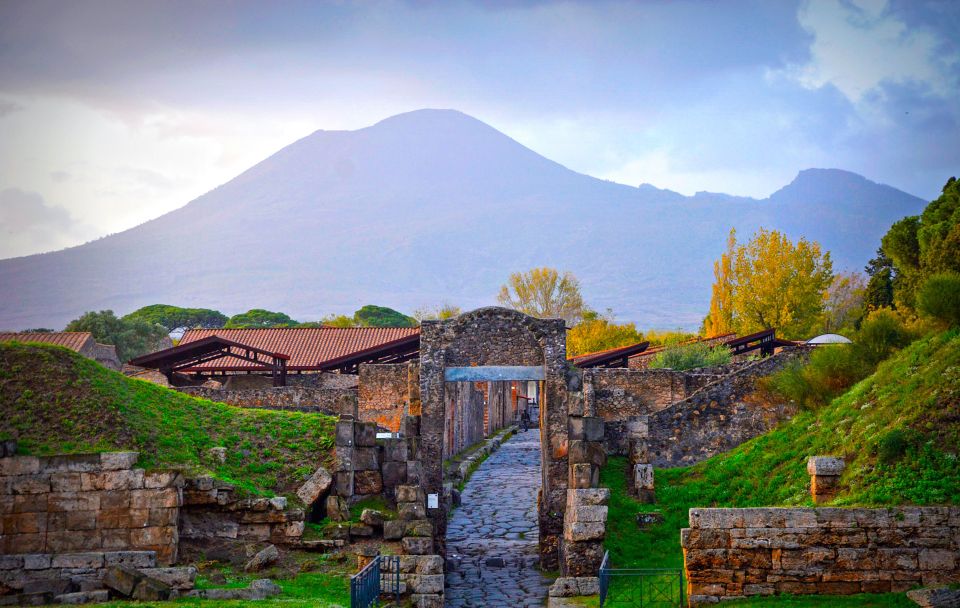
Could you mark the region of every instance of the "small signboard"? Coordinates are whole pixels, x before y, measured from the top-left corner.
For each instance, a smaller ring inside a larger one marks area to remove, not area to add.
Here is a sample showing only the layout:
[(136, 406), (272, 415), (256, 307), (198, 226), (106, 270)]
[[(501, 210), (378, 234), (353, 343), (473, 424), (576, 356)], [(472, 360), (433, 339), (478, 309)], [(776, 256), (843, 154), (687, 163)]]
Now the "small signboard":
[(435, 493), (427, 494), (427, 508), (431, 509), (435, 509), (439, 508), (439, 495)]

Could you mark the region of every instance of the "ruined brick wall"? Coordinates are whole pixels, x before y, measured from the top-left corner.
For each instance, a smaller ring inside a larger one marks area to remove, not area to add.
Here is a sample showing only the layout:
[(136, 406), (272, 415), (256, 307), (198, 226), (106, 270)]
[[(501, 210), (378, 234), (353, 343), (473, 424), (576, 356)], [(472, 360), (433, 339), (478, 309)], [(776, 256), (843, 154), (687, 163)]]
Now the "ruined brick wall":
[(783, 593), (839, 595), (862, 593), (902, 592), (914, 587), (960, 582), (960, 507), (899, 507), (890, 509), (792, 508), (719, 509), (690, 509), (690, 528), (681, 531), (690, 605), (696, 606), (736, 597), (779, 594)]
[(375, 422), (379, 425), (393, 432), (399, 431), (404, 416), (410, 411), (410, 363), (398, 364), (363, 364), (359, 366), (358, 403), (358, 420)]
[(287, 378), (287, 386), (299, 386), (316, 388), (337, 389), (356, 389), (358, 385), (358, 375), (323, 372), (319, 373), (288, 373)]
[(732, 448), (771, 429), (796, 413), (796, 405), (757, 391), (758, 378), (770, 375), (795, 359), (807, 356), (807, 349), (790, 349), (770, 357), (741, 366), (737, 372), (707, 386), (683, 400), (649, 415), (646, 420), (646, 437), (639, 451), (645, 452), (646, 461), (658, 468), (690, 465)]
[(187, 479), (183, 492), (183, 503), (178, 522), (181, 537), (185, 540), (207, 540), (212, 539), (257, 542), (268, 541), (275, 544), (292, 544), (301, 540), (305, 528), (303, 510), (287, 510), (287, 501), (285, 497), (239, 499), (233, 486), (210, 477)]
[(443, 460), (448, 459), (458, 454), (470, 446), (483, 440), (486, 435), (484, 423), (485, 419), (485, 393), (478, 389), (475, 382), (448, 382), (445, 387), (446, 409), (446, 423), (444, 429), (444, 439)]
[(179, 474), (170, 472), (148, 472), (133, 468), (138, 456), (134, 451), (96, 454), (41, 457), (19, 456), (0, 458), (0, 554), (58, 554), (106, 551), (155, 551), (159, 563), (170, 564), (176, 560), (178, 547), (177, 519), (182, 500), (181, 488), (183, 480)]
[(352, 389), (334, 389), (293, 386), (237, 390), (218, 389), (214, 388), (192, 386), (177, 388), (180, 392), (241, 407), (246, 407), (323, 413), (333, 415), (355, 415), (357, 406), (357, 392)]
[(628, 430), (630, 423), (640, 417), (645, 417), (689, 396), (710, 383), (722, 379), (726, 370), (718, 369), (695, 370), (687, 372), (670, 370), (618, 369), (597, 369), (584, 370), (584, 383), (590, 387), (595, 415), (600, 416), (605, 422), (607, 448), (610, 453), (627, 454), (629, 435)]

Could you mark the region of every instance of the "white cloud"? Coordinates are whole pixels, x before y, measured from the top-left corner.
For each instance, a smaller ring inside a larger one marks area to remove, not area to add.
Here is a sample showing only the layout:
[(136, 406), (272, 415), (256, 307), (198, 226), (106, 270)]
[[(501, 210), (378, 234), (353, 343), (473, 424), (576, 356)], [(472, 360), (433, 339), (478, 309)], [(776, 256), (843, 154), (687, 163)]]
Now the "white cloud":
[(919, 83), (940, 96), (950, 95), (952, 78), (947, 72), (958, 57), (940, 57), (938, 49), (941, 45), (939, 37), (929, 29), (908, 28), (905, 23), (889, 11), (885, 0), (855, 0), (848, 4), (838, 0), (810, 0), (801, 7), (798, 13), (799, 24), (814, 37), (810, 50), (810, 62), (790, 67), (787, 73), (805, 87), (812, 89), (832, 84), (854, 103), (858, 102), (870, 91), (885, 82), (900, 83)]
[(0, 258), (11, 257), (39, 251), (55, 250), (92, 236), (92, 229), (74, 218), (67, 210), (61, 207), (47, 203), (40, 194), (15, 188), (7, 188), (0, 191)]

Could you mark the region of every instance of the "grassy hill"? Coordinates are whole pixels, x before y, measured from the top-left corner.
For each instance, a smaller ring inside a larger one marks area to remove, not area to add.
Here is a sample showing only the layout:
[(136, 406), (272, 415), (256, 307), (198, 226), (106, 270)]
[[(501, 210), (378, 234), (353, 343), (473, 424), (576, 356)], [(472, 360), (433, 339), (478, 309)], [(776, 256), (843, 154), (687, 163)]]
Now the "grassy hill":
[[(612, 457), (602, 472), (602, 485), (612, 489), (606, 544), (615, 566), (682, 567), (678, 529), (687, 527), (689, 507), (744, 507), (790, 505), (812, 506), (805, 464), (810, 455), (841, 455), (848, 464), (841, 481), (845, 489), (832, 504), (838, 506), (904, 504), (960, 504), (960, 331), (954, 330), (919, 340), (881, 364), (875, 373), (829, 404), (815, 411), (804, 411), (776, 429), (736, 448), (691, 467), (655, 471), (657, 505), (640, 505), (625, 493), (626, 459)], [(637, 511), (661, 510), (664, 523), (641, 533), (634, 520)]]
[[(319, 466), (332, 461), (335, 418), (321, 415), (240, 408), (193, 397), (143, 381), (128, 378), (61, 347), (37, 344), (0, 343), (0, 438), (17, 438), (20, 453), (39, 455), (114, 450), (135, 450), (140, 452), (139, 466), (150, 468), (182, 468), (195, 472), (206, 472), (255, 494), (289, 494)], [(227, 463), (220, 464), (207, 457), (207, 449), (218, 446), (227, 447)]]

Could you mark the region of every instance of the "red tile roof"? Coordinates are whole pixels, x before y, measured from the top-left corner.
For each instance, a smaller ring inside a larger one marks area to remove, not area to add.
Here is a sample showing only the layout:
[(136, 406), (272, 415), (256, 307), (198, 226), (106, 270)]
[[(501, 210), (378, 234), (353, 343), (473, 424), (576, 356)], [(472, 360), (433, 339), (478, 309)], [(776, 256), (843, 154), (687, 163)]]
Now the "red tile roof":
[[(348, 328), (321, 327), (317, 328), (225, 329), (189, 329), (180, 340), (181, 345), (215, 335), (229, 340), (260, 349), (289, 356), (287, 367), (289, 371), (318, 369), (322, 364), (360, 352), (419, 335), (419, 328), (394, 328), (362, 327)], [(219, 360), (201, 364), (197, 368), (230, 371), (257, 367), (253, 363), (237, 360)]]
[(65, 347), (76, 352), (80, 352), (84, 347), (93, 342), (92, 334), (89, 332), (44, 332), (22, 333), (7, 332), (5, 333), (0, 333), (0, 341), (39, 342), (53, 344)]

